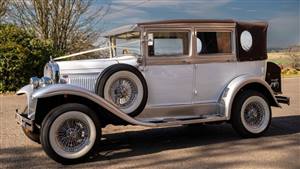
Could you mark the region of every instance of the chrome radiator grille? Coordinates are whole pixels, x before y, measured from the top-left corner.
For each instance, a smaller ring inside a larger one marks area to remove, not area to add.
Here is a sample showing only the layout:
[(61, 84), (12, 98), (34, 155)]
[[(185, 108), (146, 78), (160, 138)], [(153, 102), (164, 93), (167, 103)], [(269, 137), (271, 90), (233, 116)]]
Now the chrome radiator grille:
[(98, 74), (69, 74), (67, 78), (66, 79), (68, 83), (68, 84), (75, 85), (80, 87), (85, 88), (93, 92), (95, 91), (95, 84), (98, 77)]

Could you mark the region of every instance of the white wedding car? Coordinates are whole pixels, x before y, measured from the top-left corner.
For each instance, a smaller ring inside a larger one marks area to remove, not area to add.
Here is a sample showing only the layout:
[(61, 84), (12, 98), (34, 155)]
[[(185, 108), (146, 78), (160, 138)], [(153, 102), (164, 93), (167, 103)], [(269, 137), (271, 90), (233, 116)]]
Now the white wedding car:
[[(215, 122), (229, 122), (240, 135), (246, 137), (258, 137), (267, 130), (271, 121), (271, 106), (280, 107), (279, 103), (289, 104), (289, 98), (281, 95), (281, 83), (280, 68), (275, 64), (267, 61), (267, 49), (266, 40), (267, 24), (262, 22), (249, 23), (230, 20), (170, 20), (164, 21), (141, 23), (121, 27), (106, 33), (104, 37), (109, 38), (109, 46), (53, 59), (46, 64), (43, 78), (32, 77), (29, 85), (24, 87), (17, 92), (18, 95), (27, 94), (27, 109), (21, 113), (16, 113), (16, 118), (26, 135), (35, 142), (40, 142), (47, 155), (56, 161), (62, 163), (74, 163), (90, 155), (100, 141), (102, 128), (109, 124), (118, 125), (138, 125), (152, 127), (157, 127)], [(97, 59), (58, 61), (78, 55), (103, 50), (111, 56), (105, 59)]]

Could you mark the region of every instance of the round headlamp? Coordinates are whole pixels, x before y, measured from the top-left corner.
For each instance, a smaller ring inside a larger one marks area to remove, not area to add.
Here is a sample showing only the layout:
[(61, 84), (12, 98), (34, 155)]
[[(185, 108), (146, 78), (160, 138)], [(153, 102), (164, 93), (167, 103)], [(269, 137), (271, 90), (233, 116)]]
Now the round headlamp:
[(39, 81), (39, 85), (40, 87), (44, 87), (53, 83), (52, 79), (51, 79), (48, 77), (42, 77)]
[(38, 88), (39, 84), (39, 81), (40, 79), (36, 77), (31, 77), (30, 80), (30, 84), (31, 84), (33, 89), (34, 89)]
[(60, 75), (59, 68), (58, 64), (52, 61), (51, 61), (47, 63), (44, 68), (44, 77), (47, 77), (51, 79), (53, 83), (58, 83), (60, 78)]

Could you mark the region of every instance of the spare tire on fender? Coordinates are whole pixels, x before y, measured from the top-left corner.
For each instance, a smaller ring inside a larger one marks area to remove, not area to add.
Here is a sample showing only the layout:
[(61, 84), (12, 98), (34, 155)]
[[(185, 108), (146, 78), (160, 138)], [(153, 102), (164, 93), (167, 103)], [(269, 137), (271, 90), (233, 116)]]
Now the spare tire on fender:
[(95, 88), (95, 92), (100, 96), (112, 103), (125, 113), (132, 117), (136, 116), (143, 111), (147, 101), (148, 93), (147, 84), (141, 72), (136, 68), (130, 65), (126, 64), (115, 64), (105, 69), (100, 75), (97, 80)]

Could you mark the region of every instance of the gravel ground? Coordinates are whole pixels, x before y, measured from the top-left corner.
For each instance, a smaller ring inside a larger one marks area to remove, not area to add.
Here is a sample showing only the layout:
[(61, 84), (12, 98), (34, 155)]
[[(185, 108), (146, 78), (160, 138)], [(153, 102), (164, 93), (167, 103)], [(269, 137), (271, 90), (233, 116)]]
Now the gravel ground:
[(273, 108), (273, 119), (271, 127), (263, 137), (252, 139), (241, 139), (228, 124), (189, 127), (185, 126), (164, 128), (149, 128), (134, 126), (108, 126), (103, 130), (104, 134), (102, 144), (102, 148), (98, 150), (99, 154), (84, 163), (70, 166), (64, 166), (49, 159), (43, 151), (40, 145), (34, 143), (27, 139), (17, 125), (14, 119), (14, 115), (15, 109), (24, 107), (25, 97), (7, 96), (0, 96), (0, 168), (74, 168), (172, 168), (273, 168), (287, 168), (296, 169), (300, 167), (300, 78), (287, 78), (283, 80), (284, 94), (291, 97), (291, 106), (284, 105), (283, 109)]

